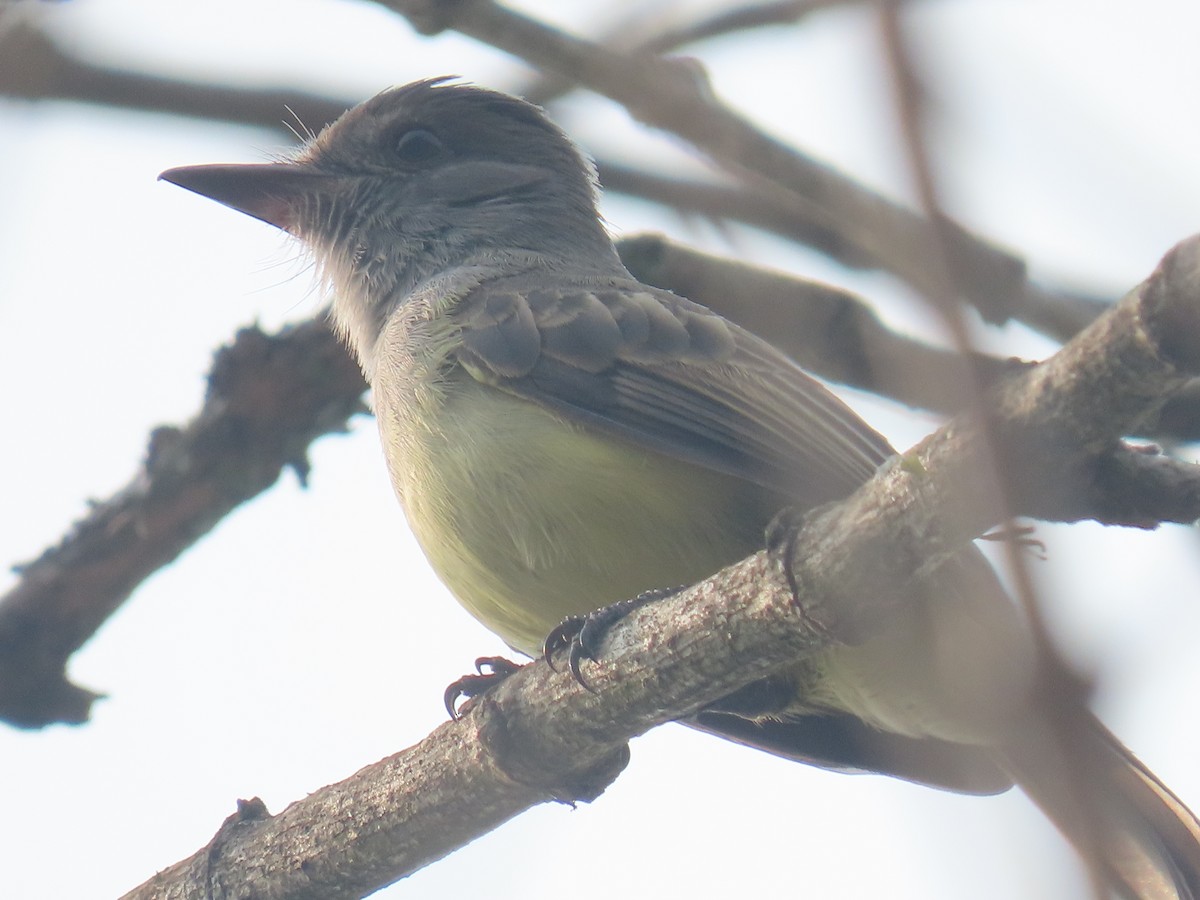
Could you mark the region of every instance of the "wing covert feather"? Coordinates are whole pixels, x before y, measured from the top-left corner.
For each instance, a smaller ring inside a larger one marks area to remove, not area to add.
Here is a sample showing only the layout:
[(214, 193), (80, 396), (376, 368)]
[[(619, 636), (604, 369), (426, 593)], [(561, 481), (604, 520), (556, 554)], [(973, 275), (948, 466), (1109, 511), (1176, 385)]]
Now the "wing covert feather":
[(453, 313), (463, 340), (457, 359), (476, 379), (532, 400), (570, 418), (609, 430), (649, 449), (742, 478), (809, 505), (836, 499), (863, 483), (892, 451), (884, 439), (827, 390), (771, 345), (697, 304), (631, 280), (600, 285), (532, 286), (511, 278), (502, 284), (484, 284), (465, 297)]

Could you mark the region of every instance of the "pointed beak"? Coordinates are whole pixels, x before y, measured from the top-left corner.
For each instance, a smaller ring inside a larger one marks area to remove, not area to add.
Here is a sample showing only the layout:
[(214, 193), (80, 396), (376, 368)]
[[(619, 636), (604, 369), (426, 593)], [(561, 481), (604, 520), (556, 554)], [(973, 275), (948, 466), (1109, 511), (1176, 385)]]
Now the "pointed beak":
[(177, 167), (164, 171), (159, 178), (211, 199), (287, 231), (292, 231), (297, 223), (297, 216), (305, 198), (332, 189), (337, 178), (302, 164), (288, 163), (264, 164), (226, 164)]

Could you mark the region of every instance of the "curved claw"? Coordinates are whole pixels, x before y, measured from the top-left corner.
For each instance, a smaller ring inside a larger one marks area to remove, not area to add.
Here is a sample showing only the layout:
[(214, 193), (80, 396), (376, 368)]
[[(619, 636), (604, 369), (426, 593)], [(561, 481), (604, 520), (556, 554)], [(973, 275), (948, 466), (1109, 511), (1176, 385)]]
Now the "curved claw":
[(585, 649), (582, 639), (582, 629), (580, 633), (571, 642), (568, 660), (568, 668), (574, 679), (585, 689), (592, 693), (596, 693), (595, 689), (590, 685), (584, 677), (581, 670), (581, 662), (584, 658), (594, 661), (595, 657)]
[(563, 650), (568, 650), (568, 670), (576, 681), (586, 689), (594, 693), (594, 689), (588, 684), (581, 671), (581, 663), (583, 659), (595, 660), (594, 645), (597, 641), (597, 630), (602, 637), (603, 629), (595, 625), (597, 613), (586, 616), (573, 616), (565, 618), (546, 638), (543, 644), (543, 655), (551, 669), (556, 673), (560, 671), (554, 661), (554, 655)]
[(462, 715), (457, 702), (464, 698), (468, 701), (491, 690), (522, 667), (504, 657), (481, 657), (476, 659), (474, 664), (477, 675), (467, 674), (448, 685), (443, 696), (444, 703), (451, 720), (458, 720)]
[(573, 647), (575, 640), (586, 624), (586, 618), (579, 616), (571, 616), (566, 618), (548, 634), (543, 644), (542, 654), (553, 672), (560, 672), (554, 662), (554, 654), (561, 650)]
[(568, 670), (577, 682), (590, 692), (597, 693), (582, 675), (581, 666), (583, 660), (596, 661), (605, 635), (611, 627), (635, 609), (678, 592), (681, 588), (670, 588), (644, 592), (636, 597), (618, 602), (594, 611), (586, 616), (574, 616), (566, 618), (548, 635), (543, 644), (543, 655), (551, 669), (557, 673), (558, 669), (554, 662), (554, 654), (564, 649), (568, 650)]
[(445, 708), (451, 720), (456, 721), (461, 717), (457, 707), (458, 699), (465, 697), (469, 699), (470, 695), (464, 683), (468, 679), (476, 676), (467, 675), (453, 682), (446, 687), (443, 697)]

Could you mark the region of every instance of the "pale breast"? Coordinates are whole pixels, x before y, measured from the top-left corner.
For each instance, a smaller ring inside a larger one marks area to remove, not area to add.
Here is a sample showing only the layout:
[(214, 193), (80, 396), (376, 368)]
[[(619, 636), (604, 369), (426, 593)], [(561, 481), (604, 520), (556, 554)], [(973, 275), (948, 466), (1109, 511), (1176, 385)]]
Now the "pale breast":
[(565, 616), (586, 612), (648, 590), (692, 583), (757, 549), (771, 509), (761, 492), (735, 479), (643, 450), (617, 438), (586, 429), (532, 403), (477, 382), (460, 369), (444, 370), (436, 380), (417, 380), (412, 367), (404, 374), (381, 370), (376, 389), (380, 427), (391, 473), (412, 529), (441, 579), (471, 613), (520, 651), (535, 654), (545, 636)]

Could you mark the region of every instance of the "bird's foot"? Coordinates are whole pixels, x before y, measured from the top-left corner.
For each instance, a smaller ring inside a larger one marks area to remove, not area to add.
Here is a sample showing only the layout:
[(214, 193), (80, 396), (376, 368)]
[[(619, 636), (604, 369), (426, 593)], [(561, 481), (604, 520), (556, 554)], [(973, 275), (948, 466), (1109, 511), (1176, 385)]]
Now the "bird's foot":
[(671, 596), (679, 592), (682, 587), (646, 591), (635, 597), (617, 602), (582, 616), (572, 616), (565, 619), (548, 635), (543, 645), (543, 656), (552, 669), (558, 671), (554, 662), (555, 653), (567, 650), (568, 669), (577, 682), (589, 691), (594, 691), (582, 674), (581, 664), (584, 659), (595, 661), (598, 657), (601, 642), (609, 630), (633, 611), (652, 602)]
[[(452, 720), (458, 720), (471, 700), (493, 689), (521, 668), (520, 665), (502, 657), (481, 657), (475, 660), (476, 674), (467, 674), (448, 685), (444, 693), (445, 706)], [(460, 700), (466, 701), (462, 707), (458, 706)]]
[(800, 593), (794, 572), (794, 564), (796, 557), (795, 538), (804, 525), (809, 513), (793, 507), (786, 507), (777, 514), (768, 525), (764, 537), (767, 552), (778, 560), (787, 582), (793, 604), (800, 609)]

